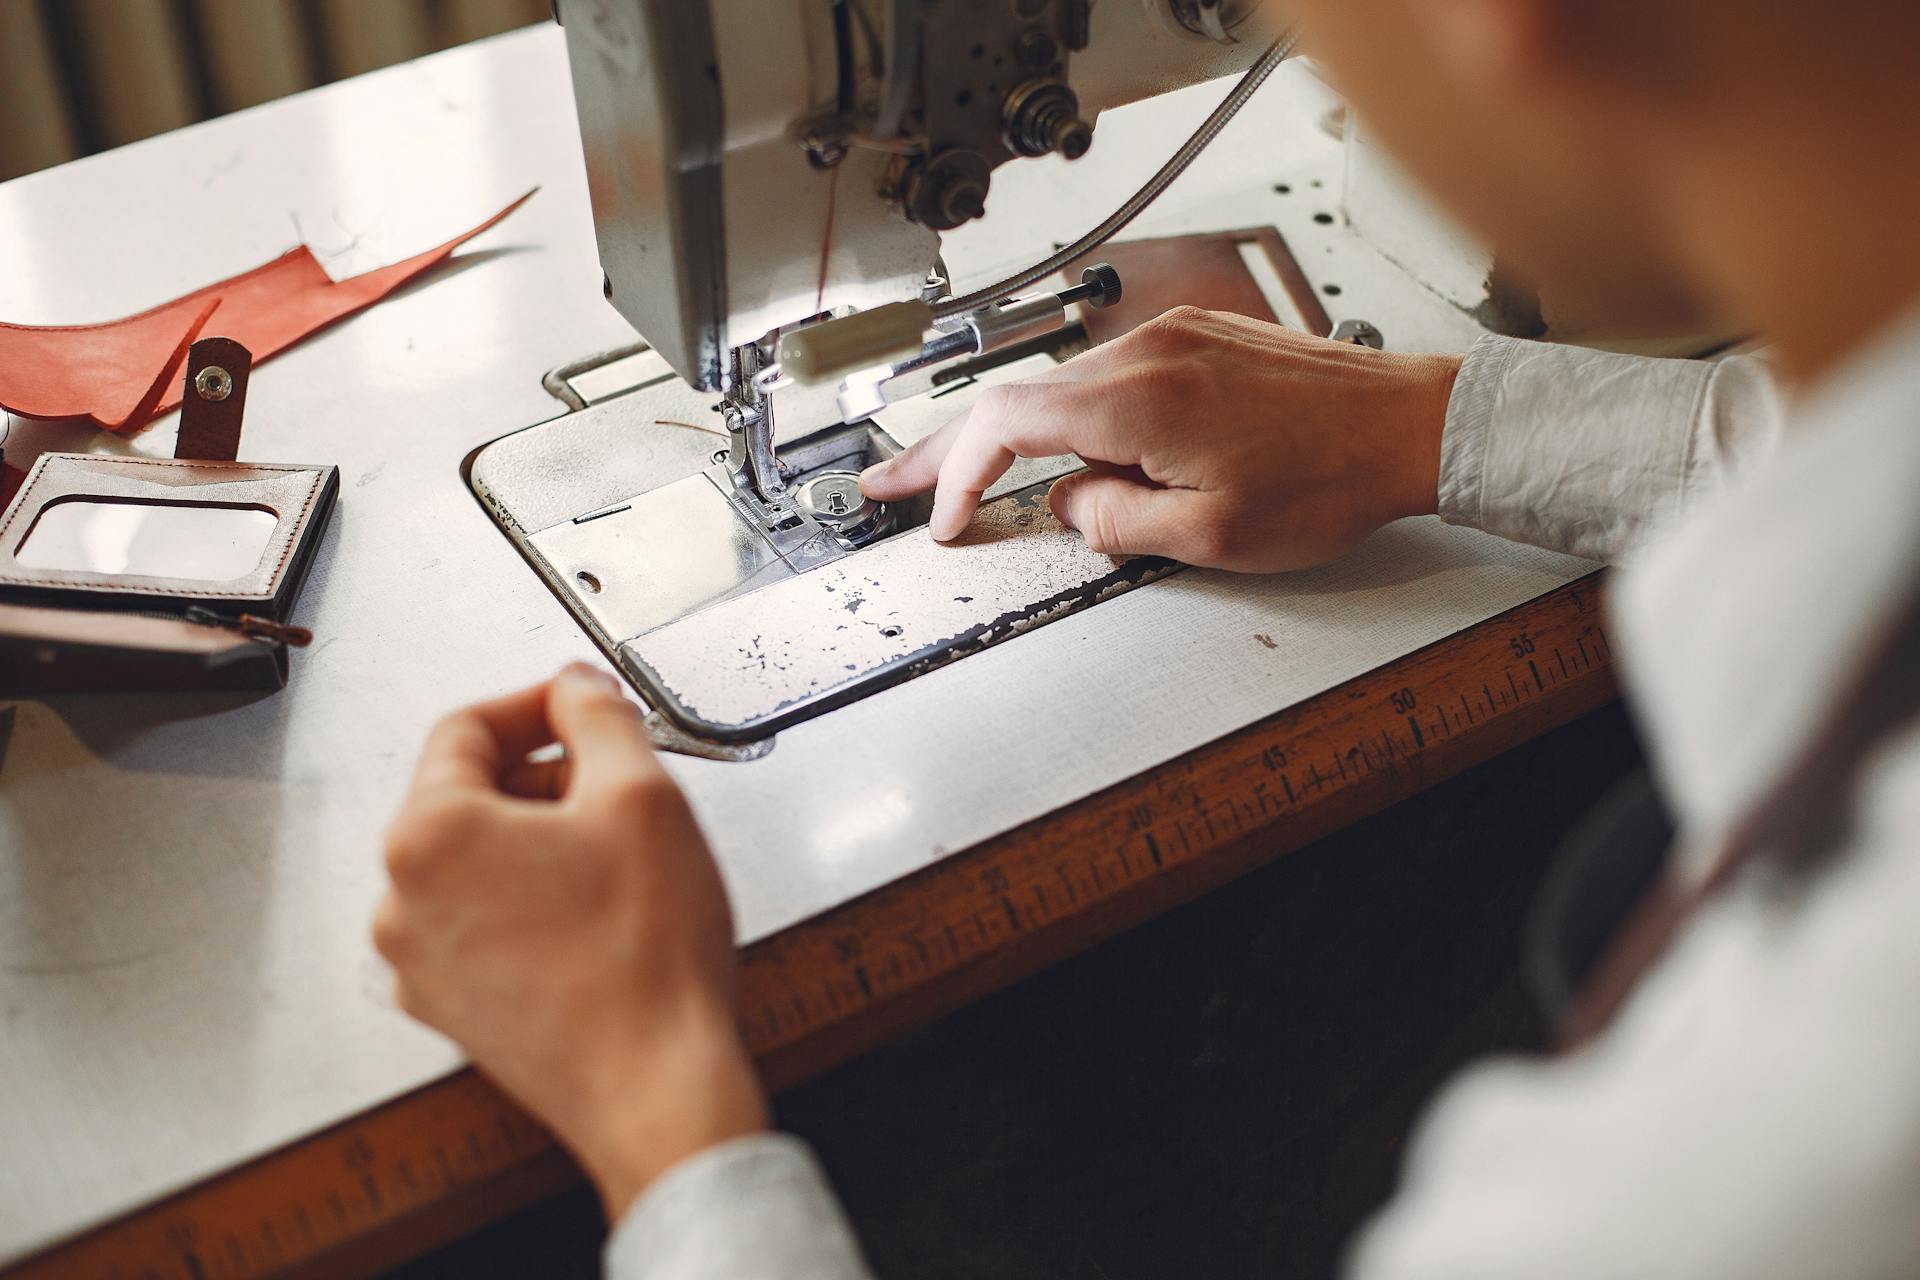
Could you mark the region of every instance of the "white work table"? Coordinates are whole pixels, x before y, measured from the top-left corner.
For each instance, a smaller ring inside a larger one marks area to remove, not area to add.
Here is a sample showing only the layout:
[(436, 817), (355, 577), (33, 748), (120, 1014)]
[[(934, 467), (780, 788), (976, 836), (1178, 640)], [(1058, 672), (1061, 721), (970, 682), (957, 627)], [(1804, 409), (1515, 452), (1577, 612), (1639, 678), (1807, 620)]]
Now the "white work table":
[[(540, 28), (392, 69), (0, 186), (0, 321), (75, 324), (122, 316), (270, 259), (303, 237), (338, 279), (443, 241), (538, 184), (535, 200), (427, 280), (255, 369), (241, 457), (340, 466), (341, 500), (295, 618), (317, 634), (275, 696), (70, 696), (0, 705), (0, 1263), (444, 1074), (462, 1061), (454, 1047), (396, 1012), (366, 928), (381, 887), (380, 839), (429, 723), (453, 706), (529, 683), (596, 651), (467, 492), (458, 464), (474, 446), (560, 411), (539, 383), (545, 370), (634, 338), (604, 303), (561, 39)], [(744, 939), (761, 937), (1560, 584), (1589, 567), (1423, 521), (1395, 527), (1335, 570), (1280, 581), (1185, 572), (786, 732), (768, 757), (748, 765), (673, 758), (720, 853)], [(1282, 174), (1320, 174), (1332, 209), (1339, 152), (1315, 124), (1328, 96), (1303, 68), (1287, 68), (1185, 179), (1148, 229), (1280, 220), (1307, 258), (1310, 207), (1270, 191)], [(1222, 92), (1214, 85), (1111, 116), (1063, 195), (1028, 203), (1020, 190), (1062, 180), (1059, 164), (996, 179), (997, 221), (953, 238), (957, 271), (1077, 233), (1139, 180)], [(1368, 294), (1385, 263), (1344, 259), (1348, 308), (1415, 346), (1464, 346), (1473, 325), (1439, 300)], [(172, 419), (123, 444), (72, 427), (14, 422), (12, 444), (171, 452)]]

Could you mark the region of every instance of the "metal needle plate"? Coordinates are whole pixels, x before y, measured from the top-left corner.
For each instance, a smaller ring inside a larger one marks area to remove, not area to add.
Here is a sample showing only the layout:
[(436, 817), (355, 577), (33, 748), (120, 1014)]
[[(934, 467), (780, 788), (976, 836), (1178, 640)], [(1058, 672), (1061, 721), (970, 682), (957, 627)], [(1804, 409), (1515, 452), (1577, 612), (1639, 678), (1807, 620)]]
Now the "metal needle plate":
[(722, 741), (754, 739), (989, 647), (1173, 571), (1180, 565), (1157, 558), (1116, 559), (1091, 551), (1080, 536), (1059, 524), (1046, 507), (1049, 480), (983, 506), (968, 533), (951, 545), (938, 544), (921, 527), (835, 562), (668, 623), (619, 646), (620, 664), (661, 711), (696, 734)]

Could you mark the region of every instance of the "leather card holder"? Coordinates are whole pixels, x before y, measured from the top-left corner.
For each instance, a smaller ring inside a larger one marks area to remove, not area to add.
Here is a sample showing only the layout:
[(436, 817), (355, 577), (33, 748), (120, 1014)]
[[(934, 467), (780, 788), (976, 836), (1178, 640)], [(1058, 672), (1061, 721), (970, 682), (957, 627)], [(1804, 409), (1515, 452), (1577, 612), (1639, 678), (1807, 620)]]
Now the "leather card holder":
[[(18, 603), (180, 611), (191, 605), (234, 616), (244, 612), (284, 620), (291, 608), (328, 520), (338, 487), (337, 468), (49, 452), (38, 460), (0, 524), (0, 600)], [(215, 509), (271, 513), (275, 523), (256, 564), (239, 576), (219, 580), (41, 565), (21, 560), (38, 524), (60, 507), (74, 502), (105, 503), (133, 507)]]
[(286, 625), (331, 516), (339, 486), (336, 467), (57, 453), (41, 455), (0, 520), (0, 690), (281, 687), (287, 675), (286, 644), (305, 642), (302, 629)]

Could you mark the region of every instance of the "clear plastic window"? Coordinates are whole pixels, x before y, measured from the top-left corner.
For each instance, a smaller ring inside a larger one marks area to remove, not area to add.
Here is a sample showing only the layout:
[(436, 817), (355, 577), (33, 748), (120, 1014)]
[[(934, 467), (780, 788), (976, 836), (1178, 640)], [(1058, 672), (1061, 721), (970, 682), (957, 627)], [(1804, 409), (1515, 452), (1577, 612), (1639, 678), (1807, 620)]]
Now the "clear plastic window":
[(40, 513), (14, 557), (21, 566), (48, 570), (221, 582), (247, 577), (259, 564), (278, 523), (278, 515), (267, 508), (183, 503), (154, 503), (110, 499), (70, 498), (49, 503)]

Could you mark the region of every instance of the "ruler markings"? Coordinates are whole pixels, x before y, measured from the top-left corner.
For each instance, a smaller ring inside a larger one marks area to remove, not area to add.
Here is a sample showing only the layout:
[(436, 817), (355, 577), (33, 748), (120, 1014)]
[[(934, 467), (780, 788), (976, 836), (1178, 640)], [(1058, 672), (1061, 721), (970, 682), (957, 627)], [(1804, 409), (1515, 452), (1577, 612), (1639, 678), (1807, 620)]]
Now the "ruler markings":
[[(744, 1034), (775, 1085), (799, 1079), (1156, 912), (1611, 698), (1610, 646), (1598, 622), (1599, 596), (1586, 583), (1560, 590), (1183, 757), (747, 948), (739, 982)], [(577, 1177), (540, 1128), (474, 1073), (464, 1071), (129, 1216), (5, 1273), (6, 1280), (151, 1275), (157, 1280), (255, 1280), (297, 1267), (309, 1274), (362, 1274), (385, 1267)], [(1389, 692), (1407, 693), (1438, 716), (1432, 727), (1388, 704)], [(215, 1275), (198, 1241), (217, 1242)], [(1545, 672), (1528, 653), (1552, 654)], [(1290, 759), (1307, 765), (1296, 786)]]

